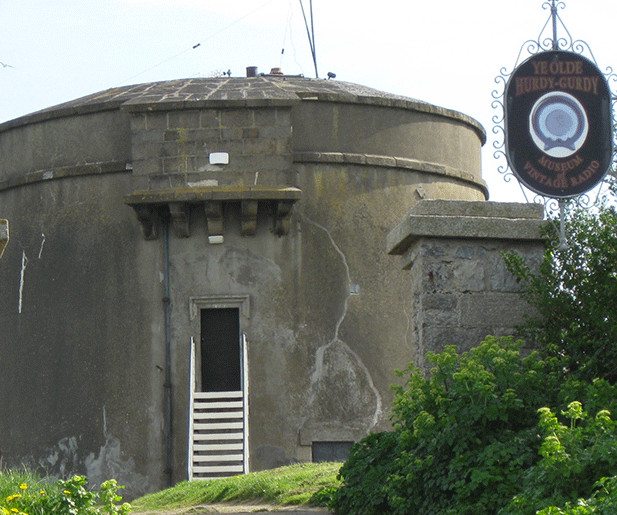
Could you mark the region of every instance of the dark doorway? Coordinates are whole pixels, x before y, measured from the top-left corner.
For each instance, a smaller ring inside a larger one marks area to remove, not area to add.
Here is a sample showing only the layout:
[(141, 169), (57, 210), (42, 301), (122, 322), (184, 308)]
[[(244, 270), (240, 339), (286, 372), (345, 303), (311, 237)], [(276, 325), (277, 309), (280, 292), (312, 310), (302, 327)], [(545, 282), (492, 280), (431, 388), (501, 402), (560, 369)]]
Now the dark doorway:
[(240, 339), (239, 318), (239, 308), (225, 308), (221, 309), (201, 309), (201, 362), (202, 392), (238, 391), (242, 390), (241, 375)]

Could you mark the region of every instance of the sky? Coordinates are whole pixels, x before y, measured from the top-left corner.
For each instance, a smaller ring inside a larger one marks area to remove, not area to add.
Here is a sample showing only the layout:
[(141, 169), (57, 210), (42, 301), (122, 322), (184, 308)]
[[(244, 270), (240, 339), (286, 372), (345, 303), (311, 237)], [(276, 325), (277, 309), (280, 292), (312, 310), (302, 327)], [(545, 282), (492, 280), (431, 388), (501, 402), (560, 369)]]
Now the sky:
[[(233, 78), (245, 76), (247, 66), (257, 66), (262, 73), (279, 66), (285, 73), (316, 77), (299, 0), (0, 0), (0, 118), (2, 122), (66, 101), (114, 87), (146, 82), (193, 77), (213, 77), (229, 70)], [(479, 121), (487, 131), (488, 140), (483, 149), (483, 177), (488, 182), (491, 201), (518, 201), (525, 200), (516, 181), (506, 182), (493, 155), (493, 117), (501, 112), (493, 108), (493, 91), (503, 92), (503, 85), (495, 80), (503, 68), (510, 74), (525, 41), (537, 39), (550, 14), (543, 0), (313, 0), (313, 22), (318, 72), (321, 79), (333, 71), (338, 79), (421, 100), (464, 113)], [(567, 0), (558, 13), (573, 39), (587, 42), (601, 71), (617, 66), (617, 46), (614, 35), (617, 2), (613, 0)], [(303, 0), (305, 11), (309, 17), (310, 0)], [(560, 27), (558, 36), (567, 35)]]

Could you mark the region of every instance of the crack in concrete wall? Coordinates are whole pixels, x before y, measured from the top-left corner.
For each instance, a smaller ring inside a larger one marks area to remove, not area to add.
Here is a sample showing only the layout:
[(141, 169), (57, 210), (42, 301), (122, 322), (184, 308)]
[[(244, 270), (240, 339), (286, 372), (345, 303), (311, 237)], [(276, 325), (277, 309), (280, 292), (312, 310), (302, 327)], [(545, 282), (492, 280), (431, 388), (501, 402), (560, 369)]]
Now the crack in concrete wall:
[[(29, 262), (29, 260), (26, 254), (25, 250), (22, 250), (22, 255), (20, 275), (20, 279), (18, 301), (18, 313), (21, 314), (23, 305), (23, 293), (25, 282), (25, 272)], [(44, 245), (46, 240), (45, 234), (41, 233), (42, 238), (38, 254), (37, 259), (41, 260)]]
[[(318, 348), (315, 354), (315, 363), (313, 371), (310, 378), (309, 391), (310, 393), (308, 402), (309, 406), (314, 404), (317, 397), (318, 385), (319, 381), (324, 377), (324, 355), (332, 346), (338, 342), (345, 346), (350, 355), (356, 360), (358, 365), (365, 374), (369, 385), (375, 397), (375, 410), (370, 424), (367, 431), (372, 430), (378, 423), (382, 413), (382, 401), (380, 393), (375, 386), (369, 370), (356, 352), (355, 353), (346, 342), (340, 339), (339, 334), (340, 328), (347, 314), (348, 304), (348, 300), (352, 294), (351, 289), (352, 284), (350, 270), (345, 254), (343, 252), (337, 244), (328, 229), (322, 225), (309, 218), (303, 213), (299, 213), (301, 219), (319, 229), (325, 233), (333, 248), (340, 257), (345, 271), (347, 283), (347, 293), (344, 299), (342, 312), (335, 325), (333, 338), (327, 343)], [(302, 421), (305, 423), (309, 417)]]
[(42, 236), (42, 240), (40, 246), (38, 255), (38, 259), (40, 260), (42, 256), (43, 249), (46, 239), (45, 234), (43, 233), (40, 235)]
[(23, 291), (25, 280), (25, 271), (28, 263), (28, 259), (26, 255), (25, 250), (23, 250), (22, 253), (21, 267), (20, 276), (19, 293), (18, 300), (18, 313), (20, 314), (22, 313)]

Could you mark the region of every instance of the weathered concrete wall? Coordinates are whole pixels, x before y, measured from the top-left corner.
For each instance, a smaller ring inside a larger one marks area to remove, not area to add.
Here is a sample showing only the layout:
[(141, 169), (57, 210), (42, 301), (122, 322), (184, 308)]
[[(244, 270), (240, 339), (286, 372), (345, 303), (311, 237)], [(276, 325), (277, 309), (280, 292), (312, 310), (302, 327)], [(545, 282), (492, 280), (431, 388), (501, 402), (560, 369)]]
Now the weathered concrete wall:
[[(248, 341), (250, 453), (252, 470), (310, 459), (313, 441), (355, 441), (370, 431), (387, 428), (394, 368), (403, 368), (417, 353), (415, 334), (410, 328), (416, 312), (406, 273), (383, 250), (386, 235), (422, 197), (478, 201), (486, 199), (486, 187), (480, 176), (479, 152), (484, 136), (477, 122), (451, 111), (327, 81), (282, 78), (178, 81), (112, 90), (0, 126), (0, 204), (11, 224), (12, 238), (0, 265), (0, 362), (12, 364), (0, 386), (0, 439), (6, 464), (37, 463), (53, 473), (85, 472), (95, 481), (113, 476), (130, 486), (130, 496), (165, 486), (164, 383), (165, 357), (164, 272), (162, 220), (171, 215), (169, 271), (171, 323), (172, 481), (186, 479), (187, 461), (190, 341), (200, 339), (195, 299), (244, 299), (240, 326)], [(212, 152), (228, 152), (228, 165), (211, 164)], [(139, 212), (149, 239), (125, 199)]]
[(424, 356), (427, 351), (438, 352), (446, 345), (456, 345), (463, 351), (477, 345), (489, 334), (498, 336), (516, 333), (516, 327), (525, 321), (525, 315), (532, 315), (532, 308), (521, 298), (515, 278), (506, 268), (502, 252), (516, 251), (533, 267), (539, 266), (545, 248), (541, 230), (543, 223), (543, 209), (541, 205), (440, 201), (424, 201), (415, 205), (407, 216), (388, 236), (389, 253), (402, 256), (402, 268), (410, 270), (413, 305), (412, 329), (416, 364), (424, 366)]
[(52, 178), (52, 173), (61, 177), (69, 168), (74, 172), (77, 165), (91, 165), (97, 163), (123, 163), (128, 161), (130, 156), (129, 115), (118, 110), (79, 114), (81, 110), (69, 110), (66, 117), (63, 110), (31, 116), (30, 123), (22, 124), (8, 122), (1, 128), (0, 151), (2, 158), (2, 166), (0, 170), (0, 188), (20, 184), (26, 181), (35, 181)]
[(159, 267), (159, 249), (140, 245), (142, 241), (132, 213), (122, 204), (122, 197), (130, 187), (130, 174), (121, 173), (111, 176), (82, 176), (36, 183), (2, 192), (2, 205), (11, 218), (12, 237), (0, 264), (0, 339), (2, 370), (0, 405), (0, 438), (6, 466), (27, 465), (41, 468), (51, 474), (87, 473), (95, 483), (113, 476), (128, 484), (133, 495), (156, 487), (163, 481), (160, 437), (162, 393), (162, 376), (155, 366), (164, 360), (159, 349), (160, 315), (160, 282), (150, 271)]
[(394, 102), (373, 103), (365, 102), (342, 103), (339, 99), (335, 98), (327, 102), (307, 99), (294, 110), (294, 132), (295, 150), (304, 152), (339, 153), (350, 155), (367, 155), (385, 162), (404, 164), (406, 159), (416, 164), (421, 163), (437, 165), (442, 168), (468, 172), (475, 181), (481, 182), (480, 149), (485, 139), (480, 129), (464, 131), (460, 130), (462, 124), (472, 122), (467, 117), (418, 102), (412, 104), (413, 112), (407, 105)]

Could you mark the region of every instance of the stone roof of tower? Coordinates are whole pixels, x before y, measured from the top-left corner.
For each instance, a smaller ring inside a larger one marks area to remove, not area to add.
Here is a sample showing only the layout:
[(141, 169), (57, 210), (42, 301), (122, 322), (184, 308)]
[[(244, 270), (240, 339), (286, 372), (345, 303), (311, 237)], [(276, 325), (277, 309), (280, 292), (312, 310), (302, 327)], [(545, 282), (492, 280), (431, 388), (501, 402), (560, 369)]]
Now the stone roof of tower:
[(272, 75), (261, 75), (256, 77), (244, 78), (189, 78), (141, 84), (112, 88), (44, 109), (1, 124), (0, 130), (55, 118), (119, 109), (135, 111), (148, 110), (168, 110), (188, 108), (291, 105), (302, 100), (310, 100), (378, 105), (426, 112), (460, 120), (475, 127), (485, 140), (485, 132), (481, 125), (474, 119), (464, 114), (407, 97), (388, 93), (364, 86), (341, 81), (305, 78), (300, 76)]

